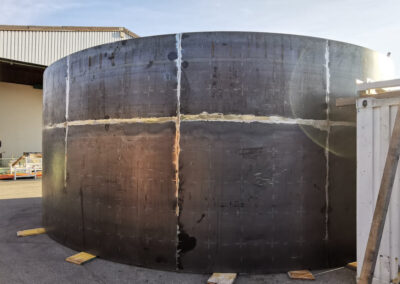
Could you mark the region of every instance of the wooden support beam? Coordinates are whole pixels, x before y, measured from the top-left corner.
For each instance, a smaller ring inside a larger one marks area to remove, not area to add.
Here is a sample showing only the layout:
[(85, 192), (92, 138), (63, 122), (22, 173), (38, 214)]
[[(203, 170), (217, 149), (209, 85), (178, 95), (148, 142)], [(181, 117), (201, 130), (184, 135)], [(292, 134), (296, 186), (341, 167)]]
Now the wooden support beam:
[(47, 233), (46, 232), (44, 228), (34, 228), (36, 229), (31, 229), (19, 231), (17, 232), (17, 236), (19, 237), (23, 237), (35, 235)]
[(208, 279), (207, 284), (230, 284), (234, 283), (235, 279), (236, 279), (237, 275), (236, 273), (213, 273), (211, 277)]
[(362, 94), (358, 96), (360, 97), (349, 97), (337, 98), (336, 101), (336, 105), (337, 107), (350, 106), (357, 104), (356, 103), (357, 98), (368, 98), (381, 99), (396, 98), (400, 98), (400, 90), (395, 90), (397, 91), (389, 91), (377, 94), (372, 95)]
[(336, 101), (336, 106), (339, 107), (354, 105), (356, 104), (356, 99), (358, 98), (354, 97), (347, 97), (343, 98), (337, 98)]
[(313, 274), (308, 270), (300, 270), (296, 271), (289, 271), (288, 274), (289, 278), (293, 279), (306, 280), (315, 280), (315, 278)]
[(392, 79), (394, 80), (389, 80), (373, 82), (365, 82), (358, 84), (357, 85), (357, 91), (365, 91), (371, 89), (379, 89), (384, 88), (395, 87), (400, 86), (400, 79)]
[(393, 130), (391, 138), (384, 168), (377, 200), (372, 221), (368, 240), (366, 248), (359, 281), (358, 284), (368, 284), (372, 283), (377, 258), (386, 218), (389, 205), (400, 154), (400, 106), (396, 116)]
[(85, 252), (81, 252), (66, 258), (66, 261), (72, 263), (80, 265), (84, 264), (96, 258), (96, 256)]
[(358, 97), (363, 98), (369, 98), (382, 99), (393, 98), (400, 97), (400, 90), (396, 91), (390, 91), (378, 94), (372, 95), (361, 95)]
[(346, 268), (348, 268), (352, 270), (357, 271), (357, 262), (350, 262), (352, 263), (348, 263), (346, 266)]

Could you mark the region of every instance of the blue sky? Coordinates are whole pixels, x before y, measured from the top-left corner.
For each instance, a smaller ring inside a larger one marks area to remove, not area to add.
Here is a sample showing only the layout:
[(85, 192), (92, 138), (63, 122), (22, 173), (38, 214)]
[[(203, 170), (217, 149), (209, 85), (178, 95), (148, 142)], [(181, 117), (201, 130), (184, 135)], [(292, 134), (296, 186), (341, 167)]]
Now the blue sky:
[(400, 77), (400, 0), (263, 0), (212, 0), (197, 1), (187, 0), (150, 0), (146, 1), (136, 0), (129, 1), (119, 0), (97, 1), (89, 0), (85, 1), (81, 0), (62, 1), (56, 0), (0, 0), (0, 24), (41, 25), (72, 25), (95, 26), (123, 26), (142, 36), (181, 32), (222, 30), (271, 32), (297, 34), (320, 37), (348, 42), (371, 48), (386, 53), (390, 51), (397, 67), (397, 77)]

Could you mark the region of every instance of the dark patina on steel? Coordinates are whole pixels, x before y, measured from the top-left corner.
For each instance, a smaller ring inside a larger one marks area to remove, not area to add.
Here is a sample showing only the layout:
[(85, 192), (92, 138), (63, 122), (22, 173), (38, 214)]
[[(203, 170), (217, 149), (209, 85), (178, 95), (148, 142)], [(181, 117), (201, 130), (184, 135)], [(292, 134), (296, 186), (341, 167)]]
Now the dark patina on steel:
[(195, 272), (241, 272), (262, 273), (287, 271), (293, 269), (341, 266), (355, 259), (356, 239), (355, 108), (335, 108), (335, 98), (355, 95), (355, 79), (385, 79), (381, 62), (385, 58), (373, 51), (357, 46), (324, 39), (281, 34), (230, 32), (208, 32), (146, 37), (97, 46), (71, 55), (56, 62), (46, 69), (44, 79), (44, 120), (43, 141), (44, 163), (43, 190), (43, 223), (50, 237), (69, 247), (115, 261), (159, 269)]

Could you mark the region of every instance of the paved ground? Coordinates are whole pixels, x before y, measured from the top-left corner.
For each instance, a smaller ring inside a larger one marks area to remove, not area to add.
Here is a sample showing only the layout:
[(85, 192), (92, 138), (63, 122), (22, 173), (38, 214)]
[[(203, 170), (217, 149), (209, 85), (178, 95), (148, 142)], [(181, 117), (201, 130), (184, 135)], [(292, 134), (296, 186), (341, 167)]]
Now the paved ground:
[(0, 180), (0, 200), (6, 199), (29, 198), (34, 198), (41, 197), (42, 193), (41, 184), (41, 179), (36, 180), (28, 179), (21, 179), (16, 181), (8, 180)]
[[(0, 181), (0, 283), (116, 283), (171, 283), (175, 284), (182, 283), (194, 284), (199, 283), (205, 284), (210, 275), (188, 274), (158, 271), (119, 264), (100, 259), (95, 260), (82, 266), (67, 263), (63, 259), (77, 252), (56, 243), (46, 235), (42, 235), (20, 238), (16, 237), (16, 231), (30, 228), (41, 227), (41, 200), (40, 195), (41, 181), (25, 180), (17, 181)], [(317, 280), (309, 283), (355, 283), (355, 273), (349, 269), (343, 268), (332, 272), (320, 271), (314, 271)], [(274, 275), (240, 275), (235, 283), (239, 284), (272, 283), (306, 283), (300, 280), (289, 280), (286, 274), (276, 274)]]

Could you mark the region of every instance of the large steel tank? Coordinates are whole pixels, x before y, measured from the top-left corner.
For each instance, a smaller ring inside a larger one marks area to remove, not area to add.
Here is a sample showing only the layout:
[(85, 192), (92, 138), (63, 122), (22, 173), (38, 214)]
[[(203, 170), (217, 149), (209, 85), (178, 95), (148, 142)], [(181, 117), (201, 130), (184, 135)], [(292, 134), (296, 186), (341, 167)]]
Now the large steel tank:
[(43, 142), (44, 162), (43, 191), (43, 223), (50, 237), (63, 244), (77, 250), (90, 252), (110, 260), (159, 269), (199, 272), (227, 271), (260, 273), (286, 271), (290, 269), (319, 268), (342, 265), (355, 259), (356, 250), (355, 185), (355, 107), (335, 108), (335, 98), (355, 95), (355, 80), (382, 79), (390, 76), (390, 59), (366, 48), (331, 40), (283, 34), (232, 32), (205, 32), (147, 37), (106, 44), (75, 53), (56, 62), (46, 69), (44, 77), (44, 119)]

